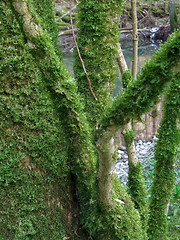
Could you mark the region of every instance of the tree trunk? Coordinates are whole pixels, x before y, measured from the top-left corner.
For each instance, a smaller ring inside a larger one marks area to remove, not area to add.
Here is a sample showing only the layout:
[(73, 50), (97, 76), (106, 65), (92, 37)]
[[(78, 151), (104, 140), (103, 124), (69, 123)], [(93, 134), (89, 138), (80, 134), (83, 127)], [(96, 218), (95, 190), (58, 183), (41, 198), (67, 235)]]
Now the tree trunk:
[[(124, 125), (123, 126), (123, 131), (122, 131), (124, 138), (126, 146), (128, 157), (129, 172), (128, 173), (128, 182), (129, 192), (134, 202), (136, 207), (139, 211), (142, 219), (144, 234), (143, 239), (147, 239), (146, 231), (147, 227), (147, 202), (145, 198), (146, 196), (144, 182), (141, 170), (141, 165), (137, 157), (134, 141), (134, 135), (131, 122), (128, 123)], [(119, 55), (117, 59), (118, 60), (118, 64), (121, 71), (122, 77), (123, 86), (127, 87), (130, 82), (131, 81), (132, 81), (131, 75), (128, 71), (128, 68), (121, 49), (120, 45), (118, 45), (119, 49), (118, 50)], [(127, 75), (126, 77), (124, 76)]]
[[(104, 203), (100, 193), (100, 180), (98, 188), (97, 176), (97, 151), (94, 145), (96, 139), (100, 153), (99, 171), (103, 167), (107, 179), (112, 163), (112, 138), (115, 130), (145, 112), (152, 102), (162, 91), (162, 85), (169, 81), (172, 74), (171, 69), (178, 61), (180, 57), (180, 32), (175, 32), (143, 69), (136, 82), (131, 82), (123, 93), (106, 106), (106, 101), (102, 112), (96, 109), (102, 120), (91, 113), (100, 126), (96, 131), (92, 124), (82, 89), (78, 93), (77, 81), (70, 76), (66, 71), (56, 43), (56, 28), (52, 11), (51, 1), (27, 0), (0, 0), (0, 9), (1, 34), (0, 53), (1, 62), (0, 69), (1, 84), (0, 91), (0, 133), (1, 137), (0, 146), (1, 153), (0, 160), (0, 203), (1, 207), (0, 234), (1, 239), (46, 239), (50, 240), (63, 239), (86, 239), (91, 238), (101, 240), (122, 239), (144, 240), (143, 225), (139, 213), (123, 187), (115, 177), (107, 189)], [(108, 36), (116, 36), (110, 31), (116, 26), (111, 24), (114, 8), (119, 8), (119, 2), (108, 0), (106, 6), (99, 0), (95, 1), (81, 0), (81, 17), (87, 17), (86, 22), (82, 27), (81, 50), (87, 45), (91, 51), (83, 53), (91, 60), (88, 65), (89, 70), (103, 86), (105, 96), (109, 90), (108, 83), (112, 75), (107, 70), (113, 65), (104, 63), (102, 56), (109, 62), (115, 57), (117, 38), (112, 39), (113, 54), (108, 48), (109, 41), (105, 48), (103, 44), (107, 42)], [(104, 9), (108, 15), (107, 26), (100, 22), (99, 14), (104, 18)], [(102, 65), (106, 79), (106, 84), (102, 83), (103, 77)], [(99, 49), (103, 48), (102, 54), (96, 54), (97, 48)], [(85, 33), (87, 27), (87, 34), (96, 34), (89, 38)], [(106, 161), (107, 159), (107, 170), (103, 165)], [(107, 48), (109, 56), (104, 56)], [(79, 72), (79, 80), (84, 75)], [(99, 57), (102, 61), (98, 68)], [(107, 35), (102, 34), (102, 28)], [(83, 228), (87, 234), (82, 233)], [(84, 11), (89, 14), (84, 16)], [(94, 64), (97, 64), (94, 72)], [(91, 108), (95, 106), (93, 101)], [(98, 20), (98, 24), (93, 22)], [(107, 146), (108, 141), (111, 145)]]
[(112, 187), (113, 171), (114, 165), (113, 161), (114, 147), (114, 140), (111, 133), (109, 137), (109, 134), (105, 133), (102, 138), (100, 138), (97, 144), (98, 154), (98, 176), (97, 174), (98, 180), (98, 197), (100, 202), (106, 207), (111, 204), (112, 195)]
[[(30, 52), (36, 51), (38, 60), (41, 63), (38, 44), (33, 42), (34, 38), (39, 36), (41, 31), (38, 24), (35, 24), (29, 10), (28, 1), (14, 1), (12, 6), (12, 1), (0, 1), (0, 20), (1, 24), (0, 53), (1, 62), (0, 67), (0, 77), (1, 81), (0, 88), (0, 134), (1, 138), (0, 145), (1, 152), (0, 161), (0, 204), (1, 208), (0, 233), (0, 239), (52, 239), (50, 240), (70, 238), (74, 239), (76, 230), (83, 240), (88, 238), (81, 230), (79, 233), (79, 211), (76, 197), (74, 193), (76, 189), (70, 169), (72, 165), (71, 158), (68, 159), (68, 148), (71, 143), (65, 136), (64, 128), (53, 110), (53, 103), (44, 83), (44, 76), (35, 59)], [(48, 2), (43, 1), (43, 8), (42, 15), (46, 9), (45, 15), (48, 15), (48, 23), (55, 21), (52, 12), (52, 5)], [(49, 29), (56, 29), (48, 24), (46, 26), (46, 35)], [(49, 48), (52, 44), (53, 36), (45, 47)], [(44, 58), (50, 58), (50, 54), (46, 54)], [(63, 65), (59, 73), (63, 75)], [(25, 23), (21, 23), (20, 19)], [(49, 74), (45, 77), (49, 78)], [(40, 12), (42, 9), (38, 8)]]
[(136, 78), (137, 71), (138, 59), (138, 39), (137, 22), (137, 13), (136, 4), (136, 0), (131, 0), (132, 17), (133, 33), (133, 51), (132, 68), (132, 75), (135, 80)]
[(174, 0), (170, 0), (168, 6), (170, 19), (170, 23), (171, 33), (174, 32), (174, 31), (176, 28), (178, 24), (177, 20), (178, 22), (177, 15), (175, 6), (175, 2)]

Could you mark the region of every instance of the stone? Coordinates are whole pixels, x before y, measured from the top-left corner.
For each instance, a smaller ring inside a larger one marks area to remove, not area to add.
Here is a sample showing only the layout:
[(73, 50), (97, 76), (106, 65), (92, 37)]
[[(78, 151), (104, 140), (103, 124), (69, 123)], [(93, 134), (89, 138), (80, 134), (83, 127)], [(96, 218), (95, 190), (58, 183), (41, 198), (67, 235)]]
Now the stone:
[(119, 150), (126, 151), (126, 147), (122, 145), (121, 144), (118, 148)]
[[(151, 141), (147, 139), (143, 140), (141, 140), (137, 141), (136, 145), (135, 145), (137, 156), (142, 165), (147, 163), (147, 159), (149, 162), (149, 160), (154, 158), (154, 140)], [(119, 149), (117, 152), (118, 152), (117, 162), (115, 166), (115, 171), (114, 171), (117, 175), (119, 179), (121, 179), (122, 184), (125, 185), (127, 184), (128, 176), (128, 172), (129, 168), (128, 163), (128, 157), (127, 152)], [(157, 139), (156, 137), (155, 139)]]

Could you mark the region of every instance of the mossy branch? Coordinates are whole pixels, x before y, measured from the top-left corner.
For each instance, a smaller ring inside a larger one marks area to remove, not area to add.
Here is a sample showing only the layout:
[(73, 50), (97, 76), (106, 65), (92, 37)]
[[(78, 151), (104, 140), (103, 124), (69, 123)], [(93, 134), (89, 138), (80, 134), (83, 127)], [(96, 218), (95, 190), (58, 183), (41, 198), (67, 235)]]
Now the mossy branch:
[(140, 72), (137, 76), (137, 80), (132, 81), (124, 91), (123, 94), (114, 99), (112, 106), (106, 110), (106, 112), (101, 123), (102, 129), (106, 129), (109, 126), (117, 125), (121, 126), (128, 122), (132, 119), (138, 119), (141, 115), (149, 110), (152, 102), (161, 94), (167, 82), (171, 79), (172, 71), (173, 67), (177, 65), (180, 58), (180, 30), (171, 35), (168, 39), (166, 43), (161, 45), (159, 50), (155, 53), (151, 60), (147, 62)]
[(155, 175), (151, 189), (150, 216), (148, 225), (149, 227), (148, 234), (149, 232), (149, 239), (152, 240), (156, 239), (159, 240), (163, 239), (167, 239), (167, 217), (165, 212), (173, 190), (175, 179), (174, 171), (175, 163), (176, 159), (177, 149), (180, 144), (179, 137), (180, 131), (177, 125), (177, 120), (180, 119), (180, 104), (179, 97), (180, 83), (179, 81), (180, 77), (180, 73), (179, 73), (171, 79), (171, 84), (170, 89), (167, 94), (165, 98), (164, 107), (164, 112), (158, 133), (158, 139), (156, 144), (155, 153), (155, 161), (156, 161), (154, 173)]
[(73, 36), (74, 41), (78, 54), (80, 60), (85, 74), (88, 82), (89, 88), (95, 100), (97, 100), (97, 98), (92, 89), (90, 80), (85, 67), (84, 62), (81, 55), (76, 39), (73, 26), (72, 13), (72, 9), (71, 11), (72, 7), (72, 3), (71, 5), (72, 0), (70, 0), (70, 19), (71, 25)]

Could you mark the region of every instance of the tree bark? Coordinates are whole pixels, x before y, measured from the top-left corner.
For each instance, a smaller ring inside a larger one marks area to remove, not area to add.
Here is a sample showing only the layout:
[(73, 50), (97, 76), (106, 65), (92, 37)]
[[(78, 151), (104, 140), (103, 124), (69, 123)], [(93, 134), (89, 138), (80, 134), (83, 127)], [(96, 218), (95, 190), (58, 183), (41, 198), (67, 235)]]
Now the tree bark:
[(137, 22), (137, 13), (136, 4), (136, 0), (131, 0), (132, 17), (133, 33), (133, 51), (132, 68), (132, 75), (135, 80), (136, 78), (137, 71), (138, 59), (138, 39)]
[(174, 32), (174, 31), (177, 26), (177, 16), (175, 6), (175, 2), (174, 0), (170, 0), (168, 6), (170, 19), (170, 23), (171, 33)]
[[(137, 164), (138, 160), (136, 154), (134, 141), (132, 141), (130, 145), (126, 142), (126, 138), (123, 139), (125, 139), (126, 147), (128, 155), (128, 161), (129, 161), (135, 165)], [(125, 58), (124, 57), (122, 50), (119, 44), (118, 45), (118, 59), (117, 57), (118, 65), (119, 66), (122, 76), (128, 69)], [(124, 135), (130, 131), (132, 131), (132, 129), (131, 122), (128, 123), (123, 126), (123, 135)]]
[(112, 136), (107, 133), (105, 133), (102, 138), (100, 138), (97, 145), (98, 153), (98, 176), (97, 174), (98, 180), (98, 196), (100, 203), (107, 207), (107, 206), (111, 204), (111, 194), (112, 186), (113, 170), (114, 164), (113, 164), (114, 144), (114, 140)]

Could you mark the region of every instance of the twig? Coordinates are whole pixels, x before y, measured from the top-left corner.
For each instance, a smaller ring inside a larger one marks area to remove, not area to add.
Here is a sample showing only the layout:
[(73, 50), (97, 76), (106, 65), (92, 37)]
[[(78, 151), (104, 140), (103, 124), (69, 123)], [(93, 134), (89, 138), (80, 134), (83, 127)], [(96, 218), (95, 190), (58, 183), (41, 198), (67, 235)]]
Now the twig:
[(90, 90), (95, 100), (97, 100), (97, 98), (94, 93), (92, 89), (90, 80), (86, 71), (86, 69), (82, 58), (77, 44), (75, 35), (73, 25), (72, 17), (72, 13), (71, 4), (72, 0), (70, 0), (70, 18), (72, 30), (74, 42), (78, 53), (78, 55), (80, 59), (84, 72), (88, 81), (89, 87)]
[(67, 12), (58, 19), (61, 19), (68, 15), (69, 13), (70, 15), (70, 11), (72, 11), (77, 7), (75, 6)]
[(149, 15), (149, 14), (145, 9), (144, 12), (148, 15), (146, 15), (141, 19), (137, 22), (140, 23), (144, 21)]

